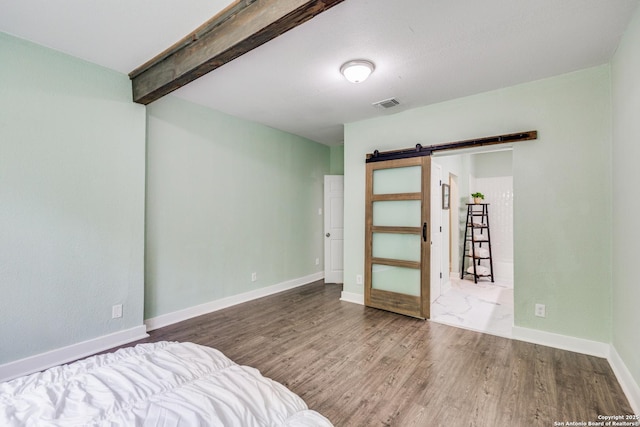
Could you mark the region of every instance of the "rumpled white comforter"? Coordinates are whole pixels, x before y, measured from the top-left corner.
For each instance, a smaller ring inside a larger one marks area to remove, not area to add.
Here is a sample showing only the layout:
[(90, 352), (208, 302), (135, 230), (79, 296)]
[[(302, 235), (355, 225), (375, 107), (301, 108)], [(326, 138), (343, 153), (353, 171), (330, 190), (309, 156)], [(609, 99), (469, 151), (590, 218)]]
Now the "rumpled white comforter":
[(0, 426), (239, 426), (286, 426), (290, 427), (331, 426), (330, 422), (317, 412), (310, 410), (302, 399), (281, 384), (264, 377), (254, 368), (238, 365), (215, 349), (190, 343), (158, 342), (119, 350), (114, 353), (99, 355), (0, 384)]

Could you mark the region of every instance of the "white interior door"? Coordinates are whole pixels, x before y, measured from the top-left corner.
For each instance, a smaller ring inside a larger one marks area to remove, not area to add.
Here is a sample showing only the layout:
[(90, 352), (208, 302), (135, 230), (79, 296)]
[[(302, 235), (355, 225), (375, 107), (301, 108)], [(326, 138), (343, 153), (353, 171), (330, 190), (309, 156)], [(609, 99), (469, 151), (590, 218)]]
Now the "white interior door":
[(441, 166), (432, 161), (431, 166), (431, 233), (431, 265), (430, 296), (430, 302), (432, 303), (441, 295), (442, 281), (442, 196), (441, 191), (442, 187), (441, 174), (442, 176)]
[(325, 235), (324, 256), (324, 265), (325, 283), (343, 283), (343, 236), (344, 232), (343, 228), (344, 204), (344, 177), (340, 175), (325, 175), (324, 180), (324, 231)]

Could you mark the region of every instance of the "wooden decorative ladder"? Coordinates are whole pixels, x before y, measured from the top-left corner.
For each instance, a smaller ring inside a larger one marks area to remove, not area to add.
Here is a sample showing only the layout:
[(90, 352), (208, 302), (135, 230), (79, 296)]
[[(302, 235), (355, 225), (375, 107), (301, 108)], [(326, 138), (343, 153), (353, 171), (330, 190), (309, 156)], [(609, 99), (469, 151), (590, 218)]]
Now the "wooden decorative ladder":
[[(488, 208), (488, 203), (467, 204), (467, 216), (465, 228), (465, 239), (462, 253), (461, 268), (461, 279), (468, 275), (473, 275), (475, 284), (481, 278), (489, 278), (494, 282), (489, 221)], [(482, 263), (487, 264), (488, 262), (488, 267)], [(464, 260), (468, 260), (467, 264)]]

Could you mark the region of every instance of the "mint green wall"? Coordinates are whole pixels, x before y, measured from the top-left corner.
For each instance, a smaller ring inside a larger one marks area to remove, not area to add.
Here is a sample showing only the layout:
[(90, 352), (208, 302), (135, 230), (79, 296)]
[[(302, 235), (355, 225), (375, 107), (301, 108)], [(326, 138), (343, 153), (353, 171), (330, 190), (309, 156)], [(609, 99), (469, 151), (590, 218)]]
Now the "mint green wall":
[[(355, 276), (364, 272), (364, 221), (365, 155), (377, 148), (381, 151), (414, 146), (418, 142), (425, 145), (534, 129), (539, 131), (539, 140), (514, 144), (513, 156), (514, 192), (515, 324), (519, 326), (609, 343), (611, 323), (610, 297), (611, 269), (610, 251), (611, 221), (611, 121), (609, 66), (595, 68), (387, 116), (345, 125), (345, 262), (344, 291), (363, 294), (362, 286), (355, 283)], [(547, 318), (533, 316), (535, 302), (546, 304)]]
[[(127, 76), (0, 33), (0, 364), (141, 325), (143, 321), (144, 187), (145, 119), (144, 107), (132, 103), (130, 82)], [(124, 318), (111, 320), (111, 306), (120, 303), (124, 306)]]
[[(151, 318), (237, 294), (299, 278), (322, 271), (323, 261), (323, 218), (317, 212), (323, 205), (323, 176), (329, 173), (329, 147), (271, 128), (239, 119), (169, 96), (148, 106), (148, 120), (145, 317)], [(258, 281), (251, 282), (251, 272), (257, 272)]]
[(613, 135), (613, 298), (612, 306), (613, 316), (613, 330), (612, 343), (637, 383), (640, 384), (640, 340), (637, 335), (640, 330), (640, 311), (637, 306), (640, 299), (640, 287), (638, 283), (638, 250), (640, 239), (640, 230), (637, 226), (640, 209), (640, 200), (638, 189), (640, 181), (640, 169), (637, 164), (640, 157), (640, 49), (640, 7), (636, 12), (622, 40), (612, 63)]
[(512, 176), (513, 172), (512, 162), (513, 162), (511, 150), (484, 153), (478, 153), (473, 156), (473, 175), (477, 178), (484, 178), (495, 177)]
[(344, 175), (344, 145), (338, 146), (330, 146), (330, 175)]

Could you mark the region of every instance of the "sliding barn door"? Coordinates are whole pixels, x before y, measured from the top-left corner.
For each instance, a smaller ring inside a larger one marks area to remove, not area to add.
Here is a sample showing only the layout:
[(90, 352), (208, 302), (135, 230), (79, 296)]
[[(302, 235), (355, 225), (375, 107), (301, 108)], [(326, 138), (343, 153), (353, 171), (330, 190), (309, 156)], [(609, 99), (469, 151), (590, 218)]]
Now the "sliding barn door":
[(365, 283), (365, 305), (371, 307), (420, 318), (429, 318), (430, 300), (429, 294), (430, 274), (430, 194), (431, 156), (422, 156), (403, 159), (367, 163), (366, 196)]

